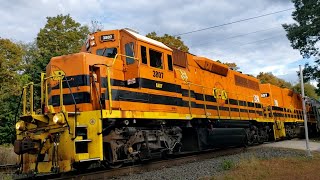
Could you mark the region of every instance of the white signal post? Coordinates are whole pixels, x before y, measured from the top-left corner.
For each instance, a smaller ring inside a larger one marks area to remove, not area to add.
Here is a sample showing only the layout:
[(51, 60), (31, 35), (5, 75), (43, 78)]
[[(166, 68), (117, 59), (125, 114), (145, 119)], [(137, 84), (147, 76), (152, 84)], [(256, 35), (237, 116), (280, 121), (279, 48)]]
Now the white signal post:
[(305, 134), (306, 144), (306, 152), (308, 157), (312, 157), (309, 145), (308, 129), (307, 122), (307, 117), (306, 113), (305, 98), (304, 89), (303, 76), (303, 72), (301, 66), (302, 65), (299, 65), (300, 73), (301, 92), (302, 98), (302, 103), (304, 119)]

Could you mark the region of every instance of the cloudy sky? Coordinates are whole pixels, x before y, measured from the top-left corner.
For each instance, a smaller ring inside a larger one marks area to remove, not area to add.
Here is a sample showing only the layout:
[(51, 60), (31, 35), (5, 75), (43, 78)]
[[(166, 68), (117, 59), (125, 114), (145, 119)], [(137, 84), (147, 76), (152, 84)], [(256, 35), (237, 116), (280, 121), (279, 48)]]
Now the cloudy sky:
[[(140, 34), (144, 35), (154, 30), (159, 36), (165, 33), (174, 35), (205, 28), (227, 23), (274, 12), (292, 8), (294, 7), (290, 0), (222, 0), (175, 0), (164, 0), (152, 1), (148, 0), (116, 1), (90, 0), (85, 1), (77, 0), (19, 0), (11, 1), (1, 0), (0, 13), (0, 37), (7, 38), (17, 41), (30, 42), (34, 40), (40, 28), (45, 25), (47, 16), (55, 16), (58, 14), (70, 14), (74, 19), (82, 24), (90, 24), (91, 19), (101, 22), (105, 29), (118, 29), (126, 27), (137, 30)], [(307, 60), (302, 60), (299, 51), (292, 49), (283, 29), (281, 24), (286, 23), (292, 23), (291, 14), (293, 10), (289, 10), (284, 12), (251, 20), (220, 27), (183, 35), (180, 36), (190, 48), (191, 53), (201, 56), (205, 56), (215, 60), (219, 60), (223, 62), (235, 62), (244, 73), (256, 75), (260, 72), (270, 72), (293, 83), (297, 81), (296, 73), (299, 64), (303, 64)]]

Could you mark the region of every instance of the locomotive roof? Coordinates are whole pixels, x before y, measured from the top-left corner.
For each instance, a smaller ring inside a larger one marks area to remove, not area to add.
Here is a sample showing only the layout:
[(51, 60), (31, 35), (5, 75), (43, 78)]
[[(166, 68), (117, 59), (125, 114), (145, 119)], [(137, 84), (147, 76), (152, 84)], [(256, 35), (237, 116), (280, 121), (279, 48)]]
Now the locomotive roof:
[(161, 42), (154, 40), (145, 36), (141, 35), (136, 32), (133, 31), (129, 29), (122, 29), (122, 30), (127, 32), (136, 38), (143, 41), (150, 43), (168, 50), (172, 51), (172, 49)]

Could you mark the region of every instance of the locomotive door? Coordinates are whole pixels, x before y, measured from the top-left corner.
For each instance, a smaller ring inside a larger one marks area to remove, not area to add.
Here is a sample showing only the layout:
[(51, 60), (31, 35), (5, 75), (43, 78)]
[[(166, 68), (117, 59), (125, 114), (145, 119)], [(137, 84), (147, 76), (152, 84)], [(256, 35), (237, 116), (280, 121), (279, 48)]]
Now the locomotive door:
[(133, 85), (138, 84), (136, 78), (138, 78), (139, 72), (139, 62), (136, 58), (137, 47), (136, 46), (136, 40), (130, 36), (126, 35), (128, 34), (123, 34), (122, 37), (121, 44), (121, 48), (122, 54), (125, 56), (122, 56), (122, 59), (124, 63), (124, 80), (127, 81), (128, 85)]
[(172, 112), (176, 112), (176, 106), (177, 104), (176, 95), (173, 95), (177, 90), (176, 82), (174, 76), (172, 60), (172, 57), (169, 52), (159, 48), (153, 47), (148, 48), (149, 61), (149, 65), (148, 70), (142, 72), (147, 72), (141, 75), (146, 77), (144, 79), (148, 78), (150, 82), (142, 82), (142, 86), (150, 87), (149, 89), (150, 95), (149, 99), (151, 103), (156, 105), (150, 105), (150, 110), (155, 111)]
[(123, 64), (124, 80), (126, 84), (126, 87), (133, 88), (135, 89), (133, 90), (127, 90), (120, 95), (117, 95), (120, 100), (119, 105), (122, 110), (139, 110), (140, 106), (133, 105), (132, 101), (135, 102), (142, 102), (145, 97), (141, 96), (141, 93), (135, 91), (139, 86), (139, 63), (137, 53), (137, 42), (135, 38), (125, 32), (123, 32), (121, 36), (121, 59), (123, 60)]
[(92, 106), (93, 110), (97, 110), (104, 109), (105, 107), (104, 103), (102, 103), (101, 83), (101, 79), (100, 68), (99, 66), (90, 66), (89, 71), (91, 72), (89, 73), (90, 79), (90, 87)]

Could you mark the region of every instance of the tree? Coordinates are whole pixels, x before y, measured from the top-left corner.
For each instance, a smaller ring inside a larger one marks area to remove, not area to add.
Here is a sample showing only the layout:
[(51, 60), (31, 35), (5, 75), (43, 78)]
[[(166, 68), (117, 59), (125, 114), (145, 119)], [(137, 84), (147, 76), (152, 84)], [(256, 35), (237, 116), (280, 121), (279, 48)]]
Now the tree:
[[(300, 50), (300, 54), (305, 58), (315, 57), (315, 65), (311, 66), (308, 64), (305, 65), (304, 75), (306, 80), (315, 79), (318, 83), (318, 88), (320, 88), (320, 70), (318, 67), (320, 64), (320, 53), (319, 49), (320, 33), (320, 0), (291, 0), (294, 4), (296, 10), (291, 14), (296, 23), (290, 24), (282, 24), (287, 33), (287, 37), (291, 43), (291, 46), (295, 49)], [(318, 95), (320, 92), (318, 89)]]
[(228, 66), (230, 68), (237, 71), (238, 69), (239, 71), (240, 67), (238, 67), (236, 63), (232, 62), (231, 63), (229, 62), (224, 62), (224, 63), (219, 60), (218, 60), (215, 62), (221, 63)]
[(16, 113), (18, 106), (19, 97), (21, 93), (22, 88), (21, 88), (28, 78), (27, 76), (22, 74), (24, 67), (23, 57), (24, 53), (22, 46), (13, 42), (8, 39), (0, 39), (0, 85), (1, 83), (0, 92), (0, 144), (6, 143), (10, 143), (14, 139), (15, 135), (14, 126), (14, 117)]
[(176, 48), (182, 51), (187, 52), (189, 51), (189, 49), (184, 43), (179, 36), (177, 37), (166, 34), (162, 35), (164, 36), (159, 36), (155, 33), (157, 32), (151, 32), (146, 35), (146, 37), (159, 41), (170, 47)]
[(3, 102), (3, 99), (10, 97), (12, 95), (16, 95), (19, 90), (19, 76), (18, 72), (22, 70), (21, 66), (23, 53), (22, 47), (14, 43), (7, 39), (0, 39), (0, 85), (1, 83), (0, 92), (0, 101)]
[(36, 43), (37, 47), (40, 49), (41, 53), (44, 57), (48, 57), (50, 59), (51, 57), (69, 54), (79, 52), (81, 47), (83, 44), (86, 38), (89, 33), (89, 30), (87, 26), (81, 26), (81, 24), (75, 21), (68, 15), (58, 15), (55, 17), (47, 17), (47, 22), (44, 28), (41, 28), (37, 36)]
[(233, 62), (229, 63), (230, 62), (224, 62), (226, 63), (222, 63), (226, 65), (230, 68), (237, 71), (237, 70), (241, 69), (237, 66), (237, 64)]
[[(29, 64), (26, 68), (25, 73), (29, 75), (34, 83), (36, 84), (40, 83), (40, 73), (45, 71), (47, 65), (52, 57), (74, 53), (79, 52), (89, 33), (89, 29), (87, 26), (83, 26), (79, 23), (75, 21), (68, 15), (58, 15), (55, 17), (47, 17), (47, 22), (43, 28), (42, 27), (37, 35), (36, 42), (24, 46), (26, 51), (25, 60)], [(40, 87), (36, 85), (34, 95), (35, 93), (35, 107), (39, 107), (38, 101), (40, 98)]]
[[(312, 85), (309, 83), (305, 83), (304, 86), (305, 95), (307, 96), (318, 100), (319, 98), (319, 97), (316, 92), (315, 90), (317, 89)], [(293, 90), (299, 93), (301, 93), (301, 83), (297, 83), (299, 84), (294, 85), (292, 89)]]
[(91, 25), (90, 23), (89, 29), (91, 33), (102, 31), (104, 27), (103, 24), (99, 21), (95, 20), (91, 20)]
[(292, 87), (291, 83), (285, 81), (285, 80), (278, 78), (271, 73), (270, 72), (266, 73), (260, 72), (258, 76), (257, 77), (260, 81), (262, 84), (267, 83), (269, 83), (277, 86), (283, 88), (287, 88), (291, 89)]

